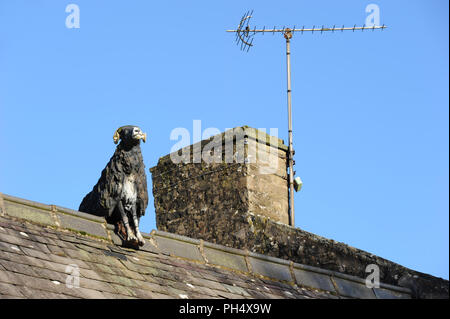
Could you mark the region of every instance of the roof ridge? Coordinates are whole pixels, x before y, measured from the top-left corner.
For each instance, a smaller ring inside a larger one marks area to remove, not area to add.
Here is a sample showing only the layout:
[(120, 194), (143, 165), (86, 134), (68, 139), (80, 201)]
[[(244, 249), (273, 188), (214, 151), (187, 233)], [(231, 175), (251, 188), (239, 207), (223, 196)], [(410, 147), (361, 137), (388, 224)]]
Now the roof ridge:
[[(186, 260), (264, 279), (275, 281), (293, 286), (302, 286), (309, 287), (332, 294), (354, 297), (363, 292), (369, 297), (376, 297), (376, 288), (366, 288), (364, 279), (358, 277), (316, 267), (304, 265), (283, 259), (216, 244), (209, 242), (163, 231), (153, 230), (150, 234), (143, 233), (146, 243), (141, 250)], [(48, 205), (0, 193), (0, 202), (4, 215), (10, 217), (41, 225), (49, 226), (61, 230), (68, 230), (119, 246), (121, 245), (121, 240), (114, 232), (114, 226), (109, 224), (102, 218), (55, 205)], [(411, 295), (410, 289), (381, 283), (379, 289), (388, 290), (391, 294)]]

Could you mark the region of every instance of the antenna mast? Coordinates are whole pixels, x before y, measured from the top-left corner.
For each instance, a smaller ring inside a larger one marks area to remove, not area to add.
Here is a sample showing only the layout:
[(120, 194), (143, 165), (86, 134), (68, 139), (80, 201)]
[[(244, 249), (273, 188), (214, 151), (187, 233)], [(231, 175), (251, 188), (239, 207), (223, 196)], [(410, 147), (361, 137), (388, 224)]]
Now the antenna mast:
[(252, 17), (253, 11), (254, 10), (246, 12), (241, 19), (237, 29), (233, 30), (227, 30), (227, 32), (232, 32), (236, 34), (236, 41), (237, 45), (240, 45), (240, 49), (248, 51), (253, 45), (254, 36), (258, 33), (273, 33), (271, 34), (282, 33), (286, 41), (286, 53), (287, 75), (287, 95), (288, 117), (288, 136), (289, 142), (287, 171), (289, 187), (289, 225), (295, 226), (294, 209), (294, 178), (295, 172), (293, 169), (295, 162), (293, 158), (295, 152), (293, 148), (291, 97), (291, 76), (290, 53), (290, 41), (295, 32), (299, 32), (302, 34), (305, 32), (321, 32), (319, 33), (327, 32), (344, 31), (373, 30), (379, 29), (383, 30), (387, 27), (383, 24), (382, 26), (361, 26), (345, 27), (344, 25), (341, 27), (336, 27), (335, 25), (331, 28), (325, 27), (317, 28), (314, 26), (311, 28), (305, 28), (304, 25), (301, 29), (296, 27), (290, 28), (276, 28), (275, 26), (271, 29), (266, 29), (266, 27), (258, 29), (255, 26), (252, 30), (249, 26), (249, 22)]

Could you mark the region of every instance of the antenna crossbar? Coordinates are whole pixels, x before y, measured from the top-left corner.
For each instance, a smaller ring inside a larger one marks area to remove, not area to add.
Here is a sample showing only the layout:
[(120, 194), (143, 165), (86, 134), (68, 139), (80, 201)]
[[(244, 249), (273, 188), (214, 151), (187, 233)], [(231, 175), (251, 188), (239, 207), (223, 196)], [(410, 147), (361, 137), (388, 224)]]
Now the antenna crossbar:
[(300, 28), (302, 29), (296, 28), (292, 29), (286, 28), (276, 29), (278, 28), (270, 29), (249, 29), (241, 30), (243, 29), (230, 30), (226, 30), (226, 32), (244, 32), (253, 34), (258, 33), (265, 33), (263, 32), (272, 33), (284, 33), (289, 31), (294, 33), (295, 32), (325, 32), (329, 31), (333, 32), (338, 31), (346, 31), (369, 30), (384, 29), (388, 26), (383, 25), (381, 26), (361, 26), (347, 27), (343, 27), (323, 28), (325, 27), (317, 28)]

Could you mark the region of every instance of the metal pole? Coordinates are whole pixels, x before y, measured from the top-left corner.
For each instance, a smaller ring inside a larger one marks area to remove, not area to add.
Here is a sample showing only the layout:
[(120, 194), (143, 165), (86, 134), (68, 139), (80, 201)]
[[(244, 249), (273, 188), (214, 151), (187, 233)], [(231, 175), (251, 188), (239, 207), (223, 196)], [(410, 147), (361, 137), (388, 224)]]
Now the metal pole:
[(289, 147), (288, 151), (289, 171), (288, 175), (289, 179), (289, 225), (295, 226), (295, 221), (294, 198), (294, 181), (293, 160), (294, 150), (293, 152), (292, 129), (292, 124), (291, 101), (291, 83), (290, 60), (290, 40), (292, 37), (292, 33), (290, 29), (286, 29), (284, 36), (286, 40), (286, 47), (287, 69), (287, 93), (288, 115), (288, 129)]

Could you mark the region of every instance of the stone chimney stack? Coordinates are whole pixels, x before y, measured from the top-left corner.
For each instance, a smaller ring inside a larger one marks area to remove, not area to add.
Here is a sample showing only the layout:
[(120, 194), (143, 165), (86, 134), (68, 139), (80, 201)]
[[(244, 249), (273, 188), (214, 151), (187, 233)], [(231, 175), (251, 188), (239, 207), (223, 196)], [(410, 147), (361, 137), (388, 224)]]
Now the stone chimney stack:
[(232, 129), (170, 154), (159, 159), (157, 166), (151, 168), (157, 229), (241, 249), (249, 248), (249, 230), (256, 227), (252, 221), (257, 215), (259, 220), (267, 220), (288, 225), (288, 184), (286, 170), (287, 147), (282, 140), (258, 130), (244, 126)]
[[(410, 288), (417, 298), (448, 298), (448, 281), (417, 272), (359, 249), (308, 232), (288, 225), (288, 183), (286, 174), (287, 156), (288, 149), (283, 141), (264, 132), (247, 127), (238, 127), (184, 148), (159, 159), (157, 166), (151, 168), (157, 229), (226, 246), (288, 260), (291, 269), (296, 263), (306, 267), (310, 266), (322, 268), (324, 273), (335, 276), (331, 271), (361, 278), (360, 283), (366, 283), (368, 265), (378, 265), (381, 283)], [(308, 279), (319, 287), (323, 286), (355, 290), (337, 278), (327, 284), (317, 275)], [(295, 273), (305, 279), (304, 274)], [(225, 257), (223, 264), (228, 265)], [(261, 267), (256, 264), (251, 267)]]

